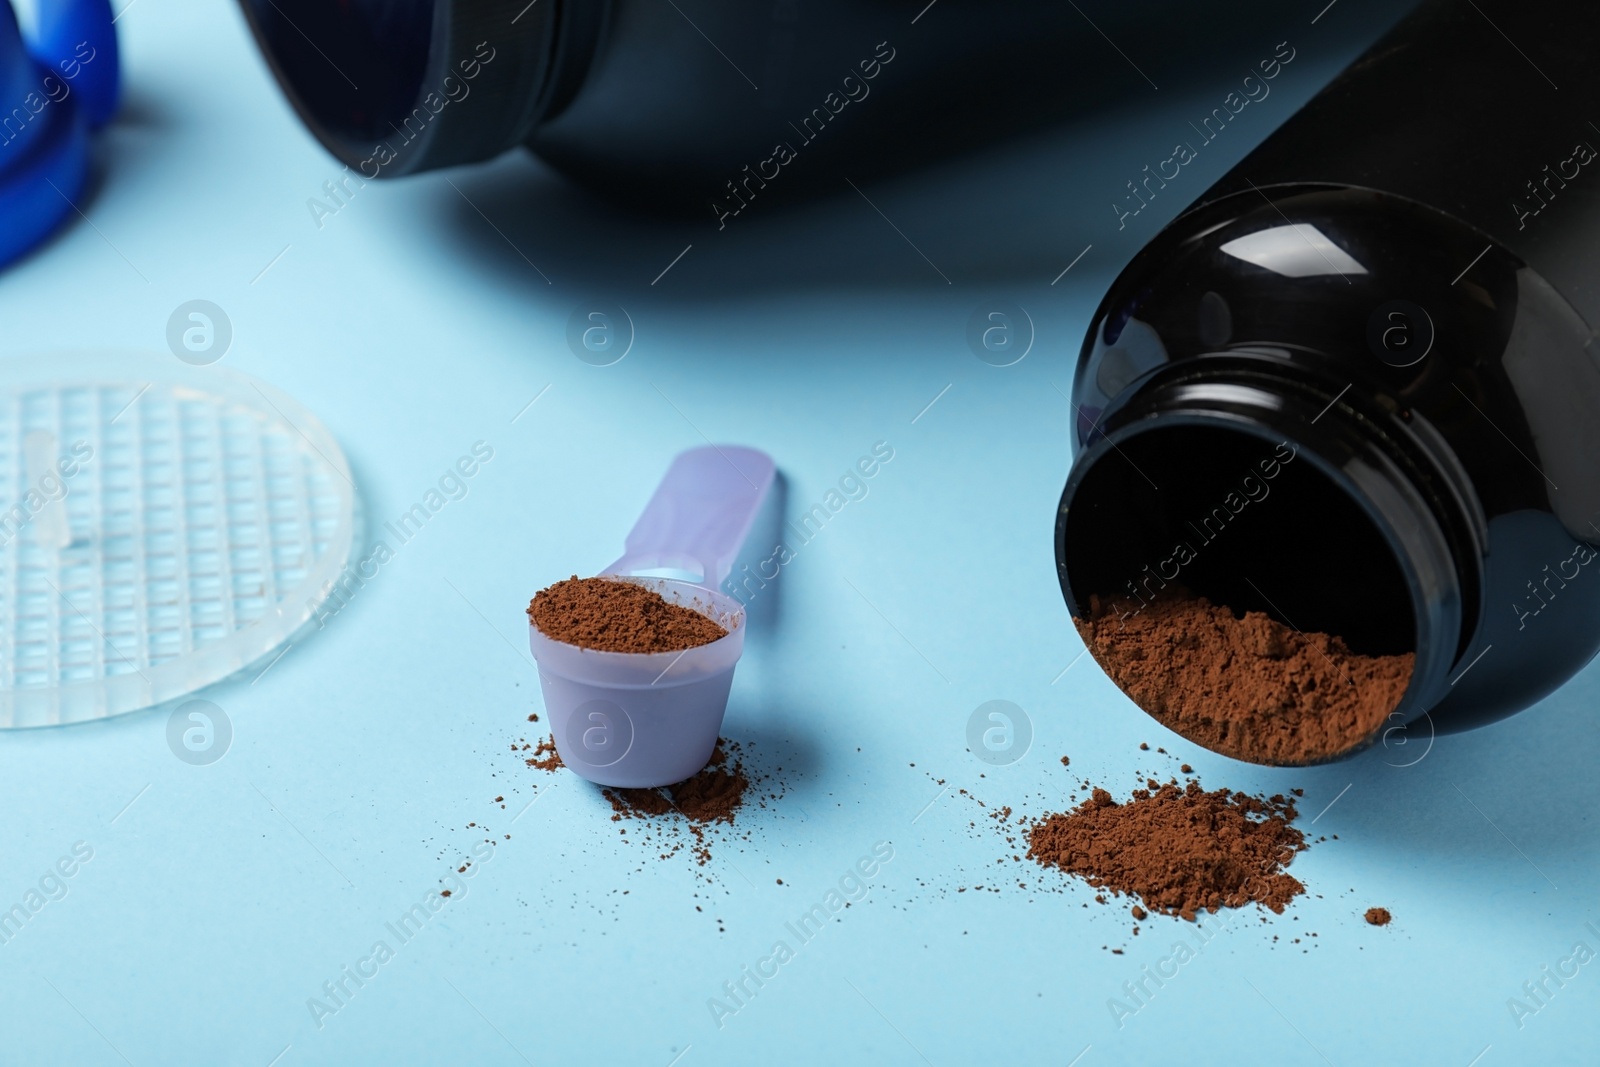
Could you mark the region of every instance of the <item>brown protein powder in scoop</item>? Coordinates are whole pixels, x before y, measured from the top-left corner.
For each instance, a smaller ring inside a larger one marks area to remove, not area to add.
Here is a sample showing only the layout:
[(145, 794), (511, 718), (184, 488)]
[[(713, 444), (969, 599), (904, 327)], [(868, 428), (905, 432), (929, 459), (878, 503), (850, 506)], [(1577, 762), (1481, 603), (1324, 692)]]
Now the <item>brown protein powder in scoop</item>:
[(587, 649), (628, 653), (653, 653), (678, 651), (708, 644), (727, 635), (728, 630), (710, 618), (684, 606), (671, 603), (660, 594), (637, 583), (601, 578), (580, 579), (575, 575), (537, 592), (526, 612), (540, 631), (550, 638)]
[(1341, 638), (1321, 633), (1302, 633), (1254, 610), (1236, 618), (1233, 610), (1173, 588), (1124, 618), (1105, 597), (1090, 597), (1090, 619), (1073, 619), (1081, 636), (1105, 672), (1143, 709), (1175, 731), (1215, 751), (1249, 762), (1280, 765), (1304, 764), (1337, 755), (1363, 744), (1379, 731), (1402, 697), (1413, 672), (1414, 654), (1367, 656), (1352, 652)]
[(1296, 854), (1308, 847), (1302, 832), (1290, 825), (1298, 815), (1292, 800), (1278, 795), (1265, 799), (1223, 789), (1208, 793), (1192, 780), (1184, 788), (1170, 783), (1133, 792), (1130, 801), (1118, 805), (1106, 789), (1095, 788), (1091, 798), (1068, 812), (1049, 815), (1033, 825), (1028, 834), (1028, 857), (1084, 879), (1091, 887), (1136, 897), (1146, 910), (1193, 920), (1198, 912), (1256, 903), (1279, 914), (1305, 887), (1285, 870)]

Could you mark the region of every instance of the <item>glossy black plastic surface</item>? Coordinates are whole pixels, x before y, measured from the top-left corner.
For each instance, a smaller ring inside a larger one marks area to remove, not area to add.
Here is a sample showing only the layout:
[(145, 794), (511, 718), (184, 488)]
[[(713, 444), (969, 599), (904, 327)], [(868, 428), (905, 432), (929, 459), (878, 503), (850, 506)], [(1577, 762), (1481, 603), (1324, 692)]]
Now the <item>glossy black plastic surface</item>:
[[(1596, 235), (1600, 233), (1600, 44), (1600, 9), (1590, 0), (1521, 0), (1500, 12), (1458, 0), (1430, 0), (1404, 19), (1202, 197), (1202, 201), (1279, 185), (1325, 183), (1375, 189), (1429, 205), (1484, 234), (1469, 258), (1493, 240), (1533, 268), (1591, 323), (1600, 322), (1600, 271), (1597, 267)], [(1445, 276), (1454, 278), (1468, 263), (1462, 259)], [(1497, 24), (1514, 10), (1514, 24)]]
[[(1260, 24), (1255, 48), (1271, 51), (1282, 5), (1267, 1), (1041, 4), (1028, 0), (944, 0), (924, 6), (875, 0), (539, 0), (537, 4), (499, 0), (363, 0), (330, 8), (319, 0), (240, 0), (259, 43), (302, 119), (332, 152), (368, 177), (385, 177), (490, 158), (522, 143), (589, 188), (631, 205), (725, 220), (749, 206), (861, 182), (1157, 91), (1182, 91), (1188, 83), (1214, 84), (1218, 59), (1240, 45), (1236, 25)], [(1148, 72), (1111, 42), (1122, 41), (1150, 66)]]

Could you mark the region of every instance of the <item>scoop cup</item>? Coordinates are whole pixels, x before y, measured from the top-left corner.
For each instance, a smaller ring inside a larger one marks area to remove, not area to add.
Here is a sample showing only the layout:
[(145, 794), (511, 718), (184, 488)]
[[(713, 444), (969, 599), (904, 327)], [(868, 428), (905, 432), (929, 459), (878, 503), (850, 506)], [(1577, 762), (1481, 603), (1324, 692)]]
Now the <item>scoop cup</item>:
[[(671, 652), (623, 653), (588, 649), (548, 637), (530, 620), (530, 648), (538, 666), (541, 689), (556, 748), (563, 764), (585, 779), (601, 785), (630, 788), (657, 787), (680, 782), (703, 768), (713, 753), (722, 724), (736, 664), (743, 650), (746, 616), (740, 601), (715, 590), (729, 572), (772, 480), (775, 468), (770, 457), (753, 449), (713, 446), (679, 453), (628, 538), (624, 555), (600, 576), (643, 585), (673, 603), (708, 616), (729, 631), (724, 637), (700, 646)], [(667, 568), (700, 573), (701, 583), (627, 573), (652, 568)]]

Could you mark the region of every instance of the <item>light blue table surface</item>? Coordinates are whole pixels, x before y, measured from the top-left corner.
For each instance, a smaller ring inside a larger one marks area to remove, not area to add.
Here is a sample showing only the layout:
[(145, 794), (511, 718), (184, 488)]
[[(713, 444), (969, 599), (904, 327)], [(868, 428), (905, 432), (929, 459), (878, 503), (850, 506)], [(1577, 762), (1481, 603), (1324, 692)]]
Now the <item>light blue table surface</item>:
[[(1599, 951), (1600, 855), (1593, 812), (1600, 668), (1508, 722), (1315, 770), (1273, 771), (1214, 756), (1156, 726), (1083, 657), (1053, 573), (1052, 515), (1070, 459), (1065, 389), (1093, 305), (1133, 251), (1382, 29), (1360, 5), (1288, 4), (1280, 26), (1244, 27), (1209, 82), (1154, 92), (1130, 69), (1092, 120), (790, 211), (749, 211), (726, 227), (618, 220), (526, 157), (363, 188), (319, 227), (306, 204), (339, 169), (305, 132), (272, 83), (233, 4), (141, 0), (120, 19), (129, 86), (86, 217), (0, 279), (0, 349), (9, 356), (79, 348), (163, 350), (166, 318), (180, 302), (205, 297), (227, 310), (235, 332), (225, 365), (268, 379), (317, 412), (345, 448), (370, 519), (398, 516), (479, 441), (494, 458), (325, 628), (303, 633), (285, 656), (205, 691), (232, 719), (232, 749), (209, 767), (174, 759), (162, 709), (89, 725), (0, 735), (0, 908), (22, 899), (74, 846), (93, 855), (0, 951), (3, 1063), (456, 1063), (804, 1064), (1593, 1063), (1600, 1024), (1600, 962), (1549, 980), (1580, 942)], [(742, 812), (703, 868), (620, 836), (605, 799), (573, 775), (534, 772), (509, 750), (541, 707), (522, 608), (543, 584), (607, 564), (673, 453), (709, 439), (765, 448), (779, 462), (791, 517), (815, 504), (878, 441), (894, 457), (794, 560), (754, 622), (723, 730), (782, 785), (782, 799)], [(1301, 824), (1322, 840), (1292, 864), (1311, 892), (1278, 918), (1242, 912), (1140, 1004), (1123, 991), (1199, 933), (1181, 920), (1154, 918), (1133, 938), (1126, 909), (1012, 855), (986, 810), (1058, 811), (1083, 778), (1125, 795), (1142, 774), (1177, 770), (1140, 741), (1192, 763), (1207, 787), (1304, 792)], [(1166, 195), (1119, 231), (1108, 202), (1235, 84), (1234, 68), (1288, 38), (1298, 58)], [(565, 343), (568, 315), (597, 299), (625, 305), (637, 329), (632, 352), (609, 368), (578, 361)], [(969, 315), (990, 300), (1022, 304), (1036, 325), (1032, 352), (1010, 368), (980, 363), (964, 340)], [(967, 718), (991, 698), (1025, 708), (1035, 737), (1019, 763), (988, 767), (966, 751)], [(893, 843), (864, 897), (803, 945), (787, 929), (879, 842)], [(493, 857), (408, 941), (388, 928), (489, 837)], [(794, 953), (738, 1011), (717, 1018), (709, 1002), (785, 940)], [(323, 990), (382, 941), (394, 955), (335, 1002)], [(1393, 910), (1388, 929), (1362, 922), (1370, 904)]]

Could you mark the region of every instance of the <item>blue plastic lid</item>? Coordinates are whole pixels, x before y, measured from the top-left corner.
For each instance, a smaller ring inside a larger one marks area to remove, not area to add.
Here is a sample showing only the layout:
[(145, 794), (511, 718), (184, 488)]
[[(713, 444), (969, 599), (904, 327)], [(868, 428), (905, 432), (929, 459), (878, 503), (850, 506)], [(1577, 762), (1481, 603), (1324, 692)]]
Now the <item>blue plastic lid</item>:
[(13, 10), (5, 0), (0, 0), (0, 267), (7, 265), (47, 238), (76, 207), (88, 171), (88, 133), (107, 122), (116, 109), (119, 93), (119, 60), (110, 0), (40, 0), (37, 39), (25, 44)]

